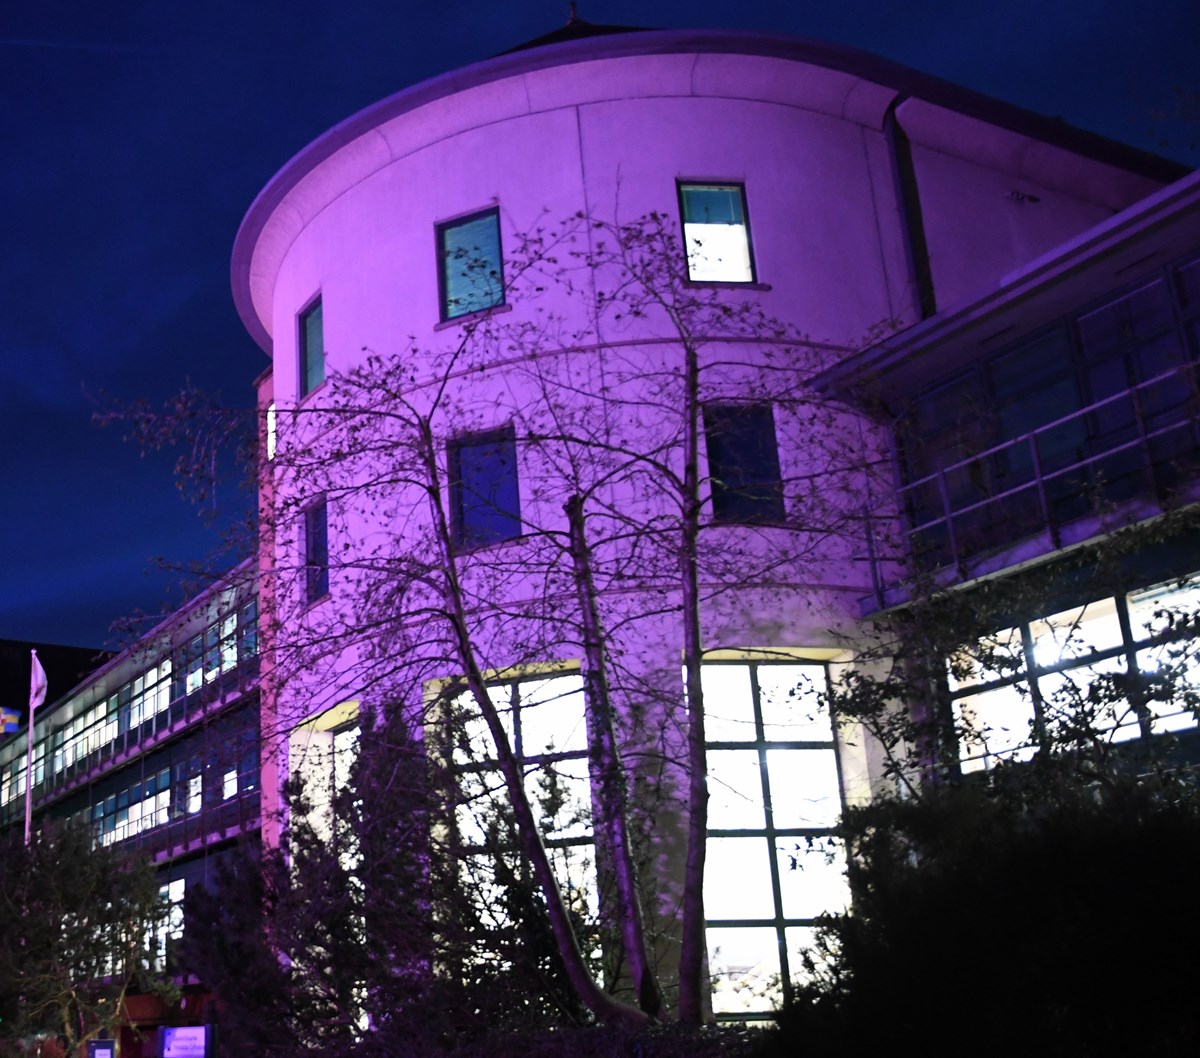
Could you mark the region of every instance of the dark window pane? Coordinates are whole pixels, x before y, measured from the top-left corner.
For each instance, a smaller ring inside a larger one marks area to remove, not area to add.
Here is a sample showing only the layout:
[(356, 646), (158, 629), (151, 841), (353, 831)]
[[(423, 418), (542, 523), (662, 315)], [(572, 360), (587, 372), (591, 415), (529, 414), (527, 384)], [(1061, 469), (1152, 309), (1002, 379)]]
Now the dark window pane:
[(685, 222), (712, 224), (744, 224), (741, 186), (706, 186), (684, 185), (681, 189)]
[(492, 209), (455, 222), (438, 226), (441, 309), (442, 320), (448, 320), (504, 304), (504, 286), (498, 210)]
[(510, 430), (497, 433), (469, 436), (452, 441), (449, 447), (449, 462), (454, 542), (463, 547), (481, 546), (517, 537), (521, 533), (520, 509), (515, 440)]
[(704, 408), (704, 418), (712, 495), (714, 521), (728, 523), (782, 522), (785, 516), (772, 408), (765, 405), (717, 405)]
[(323, 382), (325, 377), (325, 361), (323, 331), (323, 310), (322, 301), (318, 300), (300, 316), (299, 336), (300, 346), (300, 396), (306, 395)]
[(304, 517), (305, 576), (306, 598), (309, 603), (316, 601), (329, 593), (328, 528), (326, 503), (322, 501), (306, 509)]

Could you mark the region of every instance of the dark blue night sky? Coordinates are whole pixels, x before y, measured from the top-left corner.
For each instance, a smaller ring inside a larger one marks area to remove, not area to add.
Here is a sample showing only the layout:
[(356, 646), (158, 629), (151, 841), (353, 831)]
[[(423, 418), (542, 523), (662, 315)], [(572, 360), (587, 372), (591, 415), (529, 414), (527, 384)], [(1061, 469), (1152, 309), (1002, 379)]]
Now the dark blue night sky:
[[(113, 642), (110, 623), (137, 610), (153, 613), (178, 600), (177, 576), (152, 568), (156, 555), (178, 564), (207, 561), (221, 525), (248, 510), (249, 499), (232, 491), (219, 495), (222, 515), (212, 530), (175, 493), (168, 456), (144, 459), (115, 432), (91, 426), (92, 411), (105, 394), (160, 401), (189, 380), (245, 406), (252, 402), (250, 383), (268, 364), (236, 318), (228, 287), (228, 254), (241, 217), (264, 183), (289, 157), (330, 126), (385, 95), (443, 71), (482, 59), (559, 27), (568, 18), (566, 0), (512, 3), (454, 0), (419, 5), (396, 0), (148, 0), (113, 3), (10, 0), (0, 12), (0, 632), (0, 637), (95, 645)], [(1164, 125), (1155, 115), (1175, 108), (1176, 89), (1200, 92), (1200, 5), (1194, 0), (1095, 0), (982, 2), (843, 0), (839, 3), (580, 0), (579, 15), (593, 22), (678, 28), (748, 28), (843, 43), (1193, 165), (1200, 164), (1200, 115)]]

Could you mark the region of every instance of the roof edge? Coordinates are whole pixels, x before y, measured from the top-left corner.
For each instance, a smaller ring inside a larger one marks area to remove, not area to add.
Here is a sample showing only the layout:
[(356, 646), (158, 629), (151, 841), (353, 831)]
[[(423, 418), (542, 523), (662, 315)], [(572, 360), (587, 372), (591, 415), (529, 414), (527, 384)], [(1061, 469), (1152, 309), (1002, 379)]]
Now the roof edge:
[(1190, 172), (1187, 166), (1106, 138), (845, 45), (758, 32), (718, 30), (633, 30), (523, 48), (455, 69), (399, 91), (355, 113), (314, 140), (294, 156), (272, 177), (250, 206), (235, 236), (231, 264), (231, 282), (236, 309), (251, 336), (270, 356), (272, 340), (255, 312), (249, 288), (250, 267), (255, 246), (270, 216), (303, 177), (342, 148), (376, 126), (436, 100), (504, 78), (548, 68), (596, 60), (647, 55), (689, 53), (736, 54), (780, 58), (820, 66), (867, 80), (1130, 172), (1165, 183), (1174, 182)]

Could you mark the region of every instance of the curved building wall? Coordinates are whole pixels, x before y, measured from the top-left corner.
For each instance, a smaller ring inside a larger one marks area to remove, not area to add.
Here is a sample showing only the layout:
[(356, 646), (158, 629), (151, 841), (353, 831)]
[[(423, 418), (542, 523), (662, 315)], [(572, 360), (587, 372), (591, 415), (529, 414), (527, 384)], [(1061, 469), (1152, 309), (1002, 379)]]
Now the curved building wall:
[[(443, 516), (455, 531), (455, 459), (479, 458), (514, 487), (521, 529), (459, 544), (458, 564), (483, 670), (501, 681), (577, 670), (582, 648), (567, 566), (565, 499), (587, 491), (613, 651), (623, 669), (624, 737), (632, 744), (652, 733), (659, 759), (682, 758), (679, 594), (674, 572), (681, 495), (663, 484), (683, 476), (684, 339), (699, 339), (700, 401), (761, 456), (771, 447), (779, 464), (750, 518), (720, 514), (718, 449), (701, 437), (703, 643), (729, 686), (744, 683), (744, 716), (757, 715), (758, 749), (735, 748), (733, 719), (715, 737), (710, 776), (724, 766), (732, 790), (740, 753), (812, 753), (812, 767), (854, 797), (868, 788), (871, 767), (863, 751), (808, 732), (803, 750), (771, 742), (765, 665), (782, 664), (815, 704), (828, 662), (841, 658), (874, 562), (888, 552), (889, 505), (882, 441), (867, 421), (807, 397), (806, 379), (877, 337), (919, 321), (922, 257), (937, 307), (970, 295), (1159, 186), (1157, 178), (1045, 139), (919, 98), (890, 67), (820, 60), (811, 48), (765, 38), (645, 33), (546, 48), (494, 60), (401, 93), (336, 127), (282, 170), (251, 209), (234, 249), (234, 293), (248, 328), (271, 354), (281, 444), (269, 490), (276, 513), (263, 563), (276, 571), (272, 716), (291, 737), (292, 764), (312, 744), (330, 754), (358, 699), (423, 706), (429, 688), (458, 675), (451, 639), (417, 616), (445, 605), (413, 569), (442, 562), (422, 456), (396, 423), (429, 428)], [(715, 914), (733, 947), (747, 928), (761, 949), (794, 951), (820, 903), (786, 895), (773, 822), (744, 823), (730, 808), (711, 874), (732, 884), (709, 902), (727, 909), (745, 856), (771, 857), (762, 915)], [(752, 282), (682, 282), (680, 185), (740, 187), (754, 263)], [(506, 272), (502, 305), (450, 321), (439, 285), (439, 227), (495, 209)], [(640, 260), (657, 263), (640, 312), (597, 307), (596, 295), (628, 279), (612, 262), (589, 268), (613, 246), (613, 225), (651, 216)], [(677, 898), (677, 858), (663, 855), (654, 914), (669, 921)], [(302, 368), (318, 301), (321, 375), (340, 379), (332, 386)], [(664, 843), (680, 776), (660, 771)], [(398, 689), (379, 673), (402, 655), (410, 684)], [(828, 816), (790, 819), (783, 833), (833, 825)], [(404, 413), (358, 429), (365, 407)], [(603, 443), (577, 446), (547, 439), (570, 434)]]

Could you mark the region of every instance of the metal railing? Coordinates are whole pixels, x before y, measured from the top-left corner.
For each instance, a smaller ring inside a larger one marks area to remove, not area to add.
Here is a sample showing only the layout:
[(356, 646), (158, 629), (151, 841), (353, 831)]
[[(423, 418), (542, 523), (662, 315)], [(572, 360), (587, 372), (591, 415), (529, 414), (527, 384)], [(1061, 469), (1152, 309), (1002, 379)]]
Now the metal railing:
[(1164, 510), (1188, 496), (1188, 487), (1200, 480), (1200, 408), (1194, 383), (1195, 366), (1188, 363), (903, 485), (900, 490), (910, 554), (921, 568), (955, 567), (1045, 532), (1052, 547), (1061, 547), (1063, 527), (1136, 501)]

